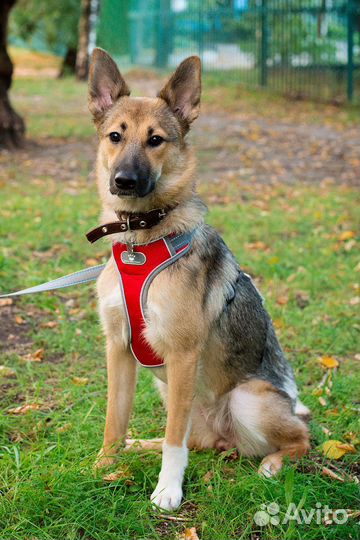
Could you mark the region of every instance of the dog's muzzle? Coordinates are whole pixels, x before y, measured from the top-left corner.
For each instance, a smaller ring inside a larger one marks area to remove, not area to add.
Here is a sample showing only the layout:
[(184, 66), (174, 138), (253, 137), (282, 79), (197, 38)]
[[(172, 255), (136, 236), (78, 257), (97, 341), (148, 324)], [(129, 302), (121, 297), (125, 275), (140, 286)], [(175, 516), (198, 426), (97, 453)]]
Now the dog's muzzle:
[(155, 187), (155, 183), (150, 177), (143, 177), (136, 173), (137, 172), (130, 173), (126, 171), (119, 170), (110, 181), (110, 191), (113, 195), (117, 195), (120, 197), (144, 197), (153, 191)]

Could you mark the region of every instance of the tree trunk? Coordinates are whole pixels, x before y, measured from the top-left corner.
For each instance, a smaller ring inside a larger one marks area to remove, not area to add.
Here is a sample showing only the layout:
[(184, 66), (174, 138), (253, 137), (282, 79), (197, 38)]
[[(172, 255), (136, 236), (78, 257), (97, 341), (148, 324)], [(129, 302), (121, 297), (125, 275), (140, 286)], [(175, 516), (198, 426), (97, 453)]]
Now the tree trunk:
[(81, 0), (81, 12), (79, 22), (78, 41), (78, 45), (76, 61), (76, 76), (78, 80), (86, 80), (88, 75), (89, 60), (88, 55), (89, 38), (90, 30), (91, 2), (91, 0)]
[(57, 78), (61, 78), (65, 76), (71, 74), (72, 76), (75, 72), (76, 62), (76, 57), (77, 53), (75, 48), (68, 47), (66, 51), (66, 53), (63, 59), (62, 64)]
[(8, 96), (8, 92), (12, 83), (13, 65), (7, 51), (7, 29), (9, 13), (16, 0), (1, 0), (0, 3), (0, 148), (13, 149), (21, 147), (24, 141), (25, 126), (21, 117), (16, 113), (12, 107)]

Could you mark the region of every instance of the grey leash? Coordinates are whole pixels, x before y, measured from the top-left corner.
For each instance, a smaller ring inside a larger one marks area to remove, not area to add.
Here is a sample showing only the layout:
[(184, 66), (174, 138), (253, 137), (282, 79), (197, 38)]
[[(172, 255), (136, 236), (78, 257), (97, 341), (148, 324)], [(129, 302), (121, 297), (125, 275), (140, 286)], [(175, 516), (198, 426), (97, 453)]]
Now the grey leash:
[[(39, 285), (11, 293), (5, 294), (1, 294), (0, 298), (6, 298), (29, 294), (54, 290), (92, 281), (97, 279), (107, 264), (103, 264), (90, 267), (76, 272)], [(171, 238), (169, 237), (164, 237), (164, 239), (172, 255), (173, 255), (182, 247), (188, 243), (191, 243), (195, 230), (188, 233), (183, 233)], [(134, 244), (137, 246), (141, 246), (141, 244)]]
[(0, 298), (5, 298), (40, 292), (42, 292), (64, 288), (83, 283), (86, 283), (97, 279), (106, 265), (102, 264), (87, 268), (42, 284), (11, 293), (0, 295)]

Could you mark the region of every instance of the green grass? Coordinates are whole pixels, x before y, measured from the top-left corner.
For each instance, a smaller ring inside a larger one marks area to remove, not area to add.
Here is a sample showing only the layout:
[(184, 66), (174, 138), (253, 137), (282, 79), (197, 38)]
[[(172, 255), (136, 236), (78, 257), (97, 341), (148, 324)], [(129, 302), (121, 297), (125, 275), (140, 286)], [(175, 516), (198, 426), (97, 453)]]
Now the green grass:
[[(97, 316), (94, 287), (90, 285), (20, 298), (8, 309), (13, 325), (10, 333), (17, 334), (25, 327), (31, 342), (26, 352), (44, 348), (43, 362), (26, 362), (23, 353), (9, 342), (0, 363), (15, 369), (16, 377), (1, 379), (0, 454), (0, 538), (49, 540), (92, 539), (102, 540), (175, 538), (187, 527), (195, 526), (201, 540), (248, 539), (349, 539), (359, 537), (355, 518), (343, 525), (305, 524), (255, 525), (253, 517), (263, 504), (278, 503), (282, 522), (290, 501), (308, 511), (318, 503), (331, 508), (358, 509), (358, 487), (353, 479), (356, 469), (356, 456), (349, 454), (337, 463), (323, 458), (318, 446), (328, 438), (346, 441), (349, 434), (358, 432), (357, 408), (359, 379), (355, 356), (358, 351), (358, 306), (352, 302), (358, 294), (358, 239), (341, 240), (343, 231), (357, 231), (358, 191), (354, 188), (333, 186), (244, 186), (230, 180), (227, 189), (230, 201), (227, 205), (213, 204), (207, 220), (220, 231), (242, 265), (258, 282), (285, 349), (295, 370), (303, 401), (312, 409), (312, 454), (295, 465), (287, 464), (279, 476), (268, 481), (255, 474), (259, 460), (239, 459), (209, 451), (191, 453), (185, 481), (185, 501), (178, 515), (186, 521), (172, 522), (156, 515), (151, 508), (148, 499), (155, 486), (160, 465), (160, 455), (122, 455), (111, 471), (124, 468), (124, 478), (110, 484), (91, 468), (102, 441), (106, 396), (106, 376), (103, 341)], [(78, 173), (76, 195), (66, 190), (67, 185), (49, 176), (23, 173), (21, 163), (15, 157), (9, 180), (2, 183), (0, 276), (1, 290), (17, 289), (71, 272), (88, 264), (87, 259), (107, 260), (107, 244), (88, 245), (83, 234), (97, 223), (99, 205), (94, 184), (87, 182), (85, 171)], [(50, 137), (76, 137), (87, 144), (93, 130), (85, 112), (75, 110), (85, 95), (85, 86), (66, 81), (28, 80), (15, 84), (15, 101), (19, 109), (27, 114), (30, 135), (39, 140)], [(134, 437), (162, 436), (166, 419), (149, 371), (140, 372), (134, 412), (130, 427)], [(340, 363), (324, 407), (320, 405), (317, 389), (324, 373), (317, 358), (324, 354), (335, 355)], [(346, 480), (342, 483), (321, 474), (322, 463), (332, 467), (334, 463)], [(43, 407), (18, 416), (8, 414), (9, 409), (34, 402)], [(216, 185), (200, 185), (206, 199), (217, 191)], [(308, 305), (301, 309), (296, 298), (299, 293), (308, 294)], [(14, 318), (19, 314), (27, 325), (17, 325)], [(58, 323), (53, 329), (45, 326), (51, 320)], [(82, 387), (76, 377), (89, 379)]]

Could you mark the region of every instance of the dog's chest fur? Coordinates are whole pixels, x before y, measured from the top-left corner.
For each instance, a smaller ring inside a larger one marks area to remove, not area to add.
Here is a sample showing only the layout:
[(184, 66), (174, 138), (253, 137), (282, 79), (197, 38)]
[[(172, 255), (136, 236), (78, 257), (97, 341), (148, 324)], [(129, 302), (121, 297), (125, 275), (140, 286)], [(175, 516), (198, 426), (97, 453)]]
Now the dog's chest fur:
[[(145, 325), (144, 335), (151, 346), (159, 356), (165, 357), (172, 350), (183, 350), (194, 345), (202, 331), (200, 314), (201, 302), (194, 301), (194, 295), (199, 296), (199, 282), (191, 282), (191, 278), (180, 260), (171, 268), (164, 269), (152, 282), (149, 288), (145, 309)], [(111, 259), (98, 281), (99, 308), (101, 320), (106, 334), (113, 340), (119, 341), (124, 348), (129, 347), (129, 330), (117, 274), (114, 267), (114, 263)]]

